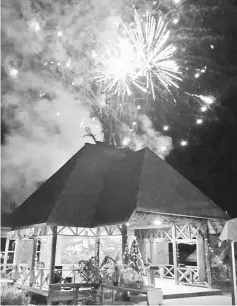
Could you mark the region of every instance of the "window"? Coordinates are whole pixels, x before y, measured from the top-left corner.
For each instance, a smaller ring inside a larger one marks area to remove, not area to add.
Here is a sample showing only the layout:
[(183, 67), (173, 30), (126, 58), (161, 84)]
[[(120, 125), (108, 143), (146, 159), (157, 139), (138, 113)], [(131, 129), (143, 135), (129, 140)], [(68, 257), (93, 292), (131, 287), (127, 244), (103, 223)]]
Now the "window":
[(5, 263), (4, 262), (5, 251), (6, 243), (6, 238), (1, 238), (1, 264)]
[(7, 264), (13, 264), (14, 260), (15, 251), (16, 247), (16, 243), (15, 239), (10, 239), (9, 242), (8, 255), (7, 260)]
[[(4, 262), (5, 253), (7, 252), (7, 264), (12, 264), (14, 263), (14, 259), (16, 246), (16, 240), (14, 239), (9, 239), (8, 243), (7, 240), (7, 238), (1, 238), (1, 264), (5, 263)], [(7, 246), (7, 250), (6, 248)]]

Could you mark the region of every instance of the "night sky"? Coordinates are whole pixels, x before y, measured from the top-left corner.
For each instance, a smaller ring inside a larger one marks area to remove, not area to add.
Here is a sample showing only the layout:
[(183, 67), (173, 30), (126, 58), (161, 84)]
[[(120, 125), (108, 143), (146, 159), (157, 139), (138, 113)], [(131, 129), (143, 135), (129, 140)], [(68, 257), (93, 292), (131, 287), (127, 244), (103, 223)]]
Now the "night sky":
[[(77, 30), (76, 26), (80, 27), (84, 20), (103, 20), (104, 8), (91, 0), (96, 10), (102, 10), (94, 17), (93, 12), (75, 20), (67, 20), (65, 11), (59, 19), (57, 14), (51, 14), (47, 6), (58, 1), (35, 1), (35, 8), (30, 10), (26, 4), (23, 11), (21, 2), (4, 0), (2, 4), (3, 9), (2, 60), (2, 127), (3, 171), (2, 206), (4, 210), (9, 211), (27, 196), (73, 155), (84, 143), (85, 126), (90, 126), (98, 139), (109, 140), (106, 132), (109, 128), (109, 124), (100, 113), (96, 113), (92, 95), (88, 95), (90, 88), (86, 82), (91, 76), (91, 62), (86, 60), (88, 51), (93, 44), (88, 35)], [(172, 138), (173, 148), (165, 160), (183, 175), (232, 217), (237, 217), (237, 103), (237, 1), (192, 0), (186, 6), (195, 4), (198, 11), (203, 10), (203, 18), (193, 12), (197, 19), (189, 17), (192, 23), (190, 27), (197, 38), (191, 47), (196, 62), (191, 71), (192, 75), (197, 68), (207, 65), (209, 71), (196, 80), (192, 79), (192, 92), (200, 94), (212, 94), (217, 100), (204, 119), (205, 124), (195, 125), (197, 111), (184, 94), (177, 93), (179, 104), (169, 103), (167, 112), (163, 112), (159, 103), (152, 103), (146, 114), (151, 120), (156, 130), (161, 131), (163, 125), (167, 124), (171, 127), (164, 135)], [(65, 23), (70, 30), (67, 37), (77, 35), (75, 50), (71, 51), (70, 41), (66, 47), (62, 43), (60, 28), (64, 32)], [(117, 11), (124, 12), (130, 2), (126, 0), (126, 7), (121, 0)], [(189, 80), (182, 83), (180, 92), (189, 90)], [(18, 71), (16, 76), (9, 75), (13, 67), (17, 67)], [(180, 9), (180, 21), (183, 26), (187, 25)], [(188, 146), (180, 146), (180, 139), (188, 140)], [(72, 90), (67, 84), (74, 85), (74, 80), (81, 83)], [(70, 8), (72, 1), (66, 0), (62, 4)], [(210, 48), (209, 36), (213, 38), (214, 48)], [(34, 20), (39, 20), (40, 29), (35, 28)], [(102, 1), (111, 14), (107, 1)], [(83, 70), (83, 76), (78, 78), (78, 72)], [(73, 103), (80, 100), (80, 108)], [(93, 33), (101, 38), (96, 28)], [(34, 32), (25, 35), (24, 32), (30, 30)], [(62, 10), (61, 2), (56, 7)], [(58, 60), (58, 68), (53, 67)], [(70, 22), (75, 27), (70, 29)], [(64, 62), (66, 69), (62, 69)], [(173, 0), (164, 0), (165, 3)], [(92, 112), (94, 117), (91, 122)], [(54, 37), (54, 41), (48, 39)]]
[(167, 159), (168, 162), (220, 206), (222, 209), (227, 210), (231, 217), (237, 217), (237, 206), (236, 202), (237, 196), (237, 96), (237, 15), (237, 7), (234, 1), (231, 7), (225, 11), (219, 10), (216, 15), (208, 20), (210, 26), (216, 33), (220, 33), (225, 37), (213, 51), (212, 58), (213, 65), (219, 67), (220, 74), (214, 74), (211, 78), (203, 79), (203, 82), (208, 82), (209, 86), (219, 94), (219, 100), (215, 108), (215, 119), (204, 126), (200, 128), (193, 128), (190, 135), (191, 143), (188, 148), (173, 150)]

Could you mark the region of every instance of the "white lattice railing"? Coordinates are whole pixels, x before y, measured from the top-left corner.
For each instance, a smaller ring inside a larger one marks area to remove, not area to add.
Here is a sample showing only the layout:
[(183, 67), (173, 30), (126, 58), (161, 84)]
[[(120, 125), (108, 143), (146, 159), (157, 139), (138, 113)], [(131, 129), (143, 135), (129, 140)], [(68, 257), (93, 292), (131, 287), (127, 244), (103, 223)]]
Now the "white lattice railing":
[[(76, 283), (81, 283), (81, 278), (78, 272), (78, 269), (75, 269), (73, 266), (68, 268), (56, 269), (55, 272), (55, 277), (57, 278), (57, 282), (60, 283), (69, 283), (67, 282)], [(32, 277), (31, 282), (33, 286), (41, 289), (43, 288), (45, 289), (49, 287), (49, 269), (47, 269), (40, 267), (36, 266), (34, 269), (34, 273)], [(30, 271), (30, 265), (28, 264), (20, 264), (16, 267), (16, 272), (15, 277), (18, 283), (23, 284), (29, 285), (30, 281), (31, 272)]]
[(159, 268), (154, 271), (155, 275), (156, 276), (162, 278), (174, 278), (174, 265), (173, 265), (160, 264), (156, 267)]
[[(12, 280), (16, 280), (20, 284), (25, 285), (29, 285), (31, 280), (31, 286), (42, 289), (47, 289), (49, 286), (49, 269), (42, 268), (41, 266), (37, 266), (34, 268), (34, 272), (31, 279), (31, 273), (29, 264), (20, 264), (16, 265), (12, 264), (7, 264), (4, 270), (3, 263), (0, 266), (1, 277), (7, 278)], [(58, 283), (81, 283), (82, 279), (76, 268), (74, 266), (55, 270), (55, 275), (57, 274), (56, 278)]]
[(34, 268), (33, 283), (32, 281), (33, 286), (38, 287), (41, 289), (47, 287), (48, 289), (49, 283), (49, 269), (48, 269), (37, 267)]
[[(189, 284), (193, 285), (199, 282), (198, 273), (197, 267), (191, 266), (185, 266), (181, 267), (178, 267), (178, 283), (182, 283)], [(170, 265), (160, 264), (156, 267), (158, 268), (154, 270), (154, 273), (156, 277), (165, 278), (170, 278), (174, 279), (174, 265)]]
[(3, 263), (2, 265), (1, 263), (0, 268), (1, 273), (0, 271), (1, 278), (2, 277), (6, 278), (11, 279), (13, 278), (14, 268), (14, 264), (7, 264), (5, 268)]
[(174, 266), (172, 265), (159, 265), (160, 272), (162, 268), (164, 270), (163, 275), (163, 277), (168, 278), (174, 278)]
[(181, 283), (189, 284), (193, 285), (198, 282), (199, 282), (198, 272), (197, 267), (190, 266), (186, 266), (184, 267), (178, 267), (178, 276), (179, 274), (178, 282)]
[(73, 266), (71, 267), (66, 267), (68, 268), (63, 267), (62, 269), (57, 269), (57, 272), (61, 275), (62, 279), (61, 278), (61, 283), (66, 283), (70, 281), (70, 282), (75, 283), (80, 283), (82, 282), (82, 278), (81, 278), (79, 273), (78, 272), (78, 268), (77, 268)]
[(30, 282), (30, 265), (26, 264), (21, 264), (17, 265), (15, 269), (16, 271), (15, 277), (17, 281), (18, 282), (22, 284), (29, 284)]
[(164, 265), (160, 264), (159, 267), (159, 272), (160, 276), (163, 276), (165, 278), (174, 278), (174, 265)]

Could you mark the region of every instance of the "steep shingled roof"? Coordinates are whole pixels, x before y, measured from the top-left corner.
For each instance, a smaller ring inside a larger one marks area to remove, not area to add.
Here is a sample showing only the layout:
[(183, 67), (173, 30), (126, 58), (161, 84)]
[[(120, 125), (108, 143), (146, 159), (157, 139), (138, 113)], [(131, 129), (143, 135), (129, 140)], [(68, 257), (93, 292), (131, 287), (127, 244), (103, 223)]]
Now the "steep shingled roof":
[(12, 214), (12, 224), (14, 228), (43, 223), (54, 225), (86, 227), (93, 227), (127, 222), (135, 210), (205, 218), (227, 218), (228, 216), (214, 203), (204, 195), (194, 186), (163, 160), (147, 148), (136, 152), (107, 145), (99, 142), (95, 145), (87, 144), (53, 175), (19, 207)]

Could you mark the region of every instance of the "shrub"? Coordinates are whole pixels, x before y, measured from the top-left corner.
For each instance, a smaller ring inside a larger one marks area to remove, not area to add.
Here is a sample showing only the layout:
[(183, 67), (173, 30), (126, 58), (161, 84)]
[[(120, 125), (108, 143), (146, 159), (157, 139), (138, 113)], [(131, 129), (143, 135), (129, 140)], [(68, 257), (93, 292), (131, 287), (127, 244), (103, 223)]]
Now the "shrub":
[(15, 286), (11, 285), (2, 285), (1, 288), (1, 305), (28, 305), (29, 303), (29, 298), (27, 294), (27, 293), (22, 290), (16, 288)]

